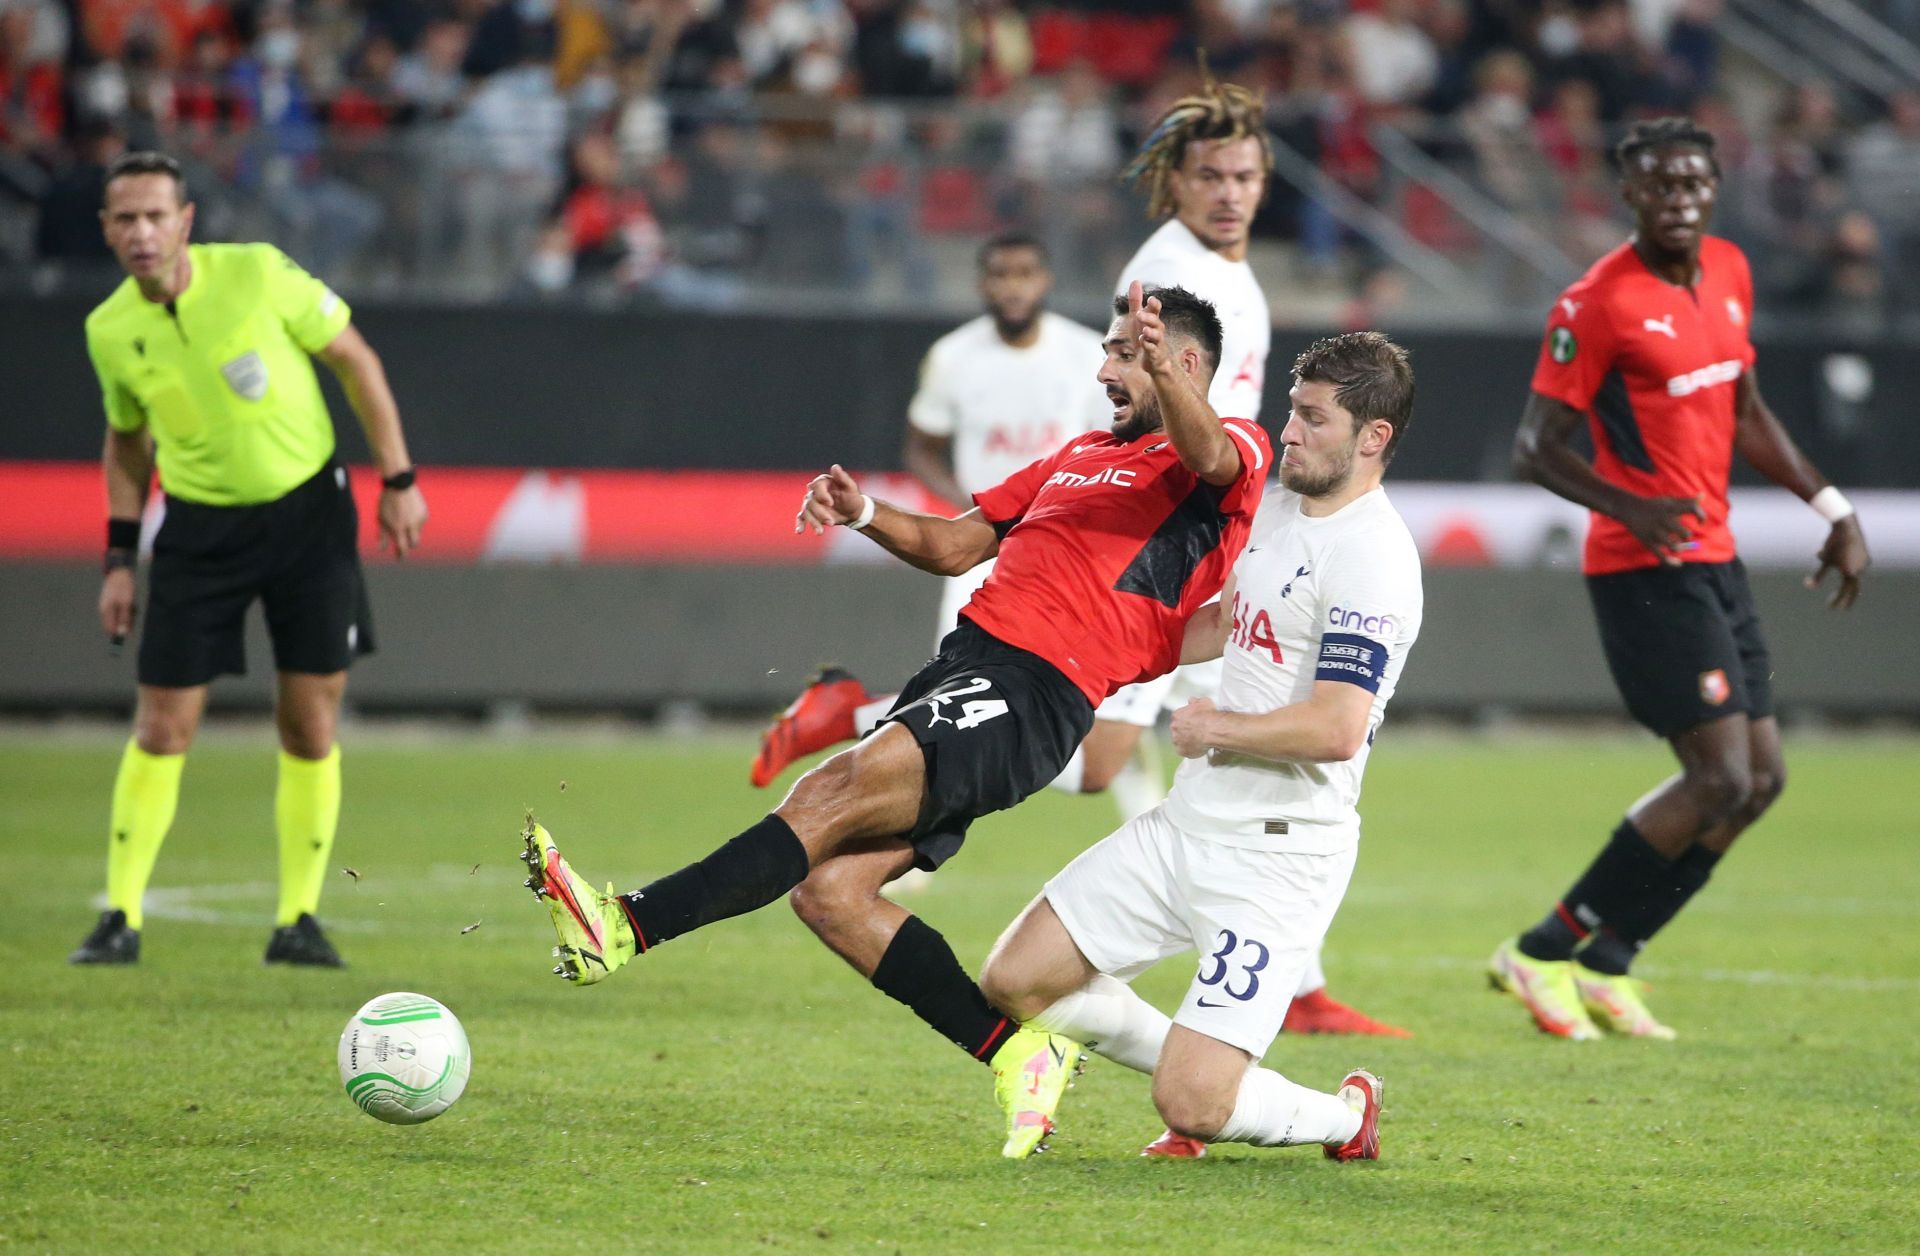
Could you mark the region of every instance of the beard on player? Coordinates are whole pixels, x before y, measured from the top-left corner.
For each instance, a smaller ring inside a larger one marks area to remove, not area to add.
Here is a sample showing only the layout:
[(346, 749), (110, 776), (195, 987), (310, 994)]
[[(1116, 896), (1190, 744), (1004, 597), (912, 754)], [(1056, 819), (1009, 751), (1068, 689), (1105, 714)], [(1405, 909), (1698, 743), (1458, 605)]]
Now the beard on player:
[(1022, 296), (1006, 296), (988, 301), (988, 312), (1000, 337), (1010, 343), (1023, 339), (1035, 326), (1045, 309), (1045, 298), (1030, 298)]
[(1158, 397), (1149, 389), (1144, 397), (1138, 399), (1122, 386), (1114, 385), (1106, 388), (1109, 399), (1114, 403), (1116, 412), (1110, 431), (1114, 438), (1126, 444), (1143, 435), (1160, 430), (1164, 424)]
[(1332, 454), (1318, 467), (1309, 467), (1294, 448), (1284, 448), (1278, 469), (1279, 478), (1283, 487), (1304, 497), (1315, 498), (1327, 497), (1342, 490), (1352, 477), (1360, 431), (1357, 424), (1352, 437), (1345, 447)]

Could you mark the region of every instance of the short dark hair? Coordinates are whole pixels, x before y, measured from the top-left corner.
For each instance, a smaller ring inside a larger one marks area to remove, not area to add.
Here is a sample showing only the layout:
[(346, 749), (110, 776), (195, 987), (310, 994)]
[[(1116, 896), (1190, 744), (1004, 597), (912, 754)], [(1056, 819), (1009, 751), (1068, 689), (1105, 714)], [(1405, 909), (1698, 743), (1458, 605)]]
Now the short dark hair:
[(184, 203), (188, 200), (186, 180), (179, 163), (169, 155), (154, 150), (138, 150), (122, 154), (108, 166), (103, 188), (110, 188), (113, 182), (121, 177), (147, 175), (164, 175), (175, 181), (179, 202)]
[(1335, 389), (1335, 400), (1360, 423), (1382, 420), (1390, 422), (1393, 431), (1382, 453), (1382, 464), (1390, 461), (1412, 420), (1415, 380), (1407, 350), (1379, 331), (1359, 331), (1317, 340), (1295, 359), (1294, 376), (1298, 381), (1331, 383)]
[[(1181, 287), (1146, 285), (1141, 299), (1158, 298), (1160, 302), (1160, 317), (1170, 332), (1187, 337), (1199, 345), (1207, 359), (1209, 375), (1218, 368), (1221, 358), (1223, 334), (1220, 320), (1212, 303)], [(1114, 298), (1113, 309), (1116, 316), (1125, 317), (1131, 312), (1128, 296), (1122, 295)]]
[(1003, 250), (1016, 249), (1029, 249), (1035, 252), (1043, 265), (1050, 266), (1050, 258), (1046, 247), (1036, 235), (1023, 230), (1007, 230), (996, 234), (984, 242), (977, 252), (976, 263), (979, 270), (984, 272), (992, 255)]
[(1634, 174), (1634, 161), (1639, 155), (1674, 145), (1685, 145), (1699, 148), (1706, 156), (1716, 176), (1721, 173), (1715, 150), (1717, 141), (1711, 132), (1683, 116), (1667, 116), (1634, 123), (1615, 147), (1614, 158), (1623, 178)]

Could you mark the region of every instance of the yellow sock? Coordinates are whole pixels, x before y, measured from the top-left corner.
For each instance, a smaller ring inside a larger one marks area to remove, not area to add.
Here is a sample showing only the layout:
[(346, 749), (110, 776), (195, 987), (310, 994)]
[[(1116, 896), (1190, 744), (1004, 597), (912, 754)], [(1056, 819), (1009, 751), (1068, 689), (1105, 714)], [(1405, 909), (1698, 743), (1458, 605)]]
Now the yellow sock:
[(143, 924), (142, 901), (159, 851), (175, 816), (185, 755), (154, 755), (141, 750), (131, 738), (125, 748), (115, 781), (111, 807), (107, 890), (110, 907), (125, 912), (129, 927), (138, 930)]
[(280, 857), (280, 894), (277, 924), (290, 926), (302, 913), (316, 913), (337, 828), (341, 796), (340, 753), (336, 744), (322, 760), (307, 760), (281, 751), (275, 807)]

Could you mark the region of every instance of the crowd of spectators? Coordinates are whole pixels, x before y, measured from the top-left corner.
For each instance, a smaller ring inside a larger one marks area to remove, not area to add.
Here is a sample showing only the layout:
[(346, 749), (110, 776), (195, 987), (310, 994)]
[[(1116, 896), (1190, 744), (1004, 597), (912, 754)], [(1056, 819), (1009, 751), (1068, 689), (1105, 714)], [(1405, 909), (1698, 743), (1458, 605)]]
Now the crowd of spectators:
[[(1202, 51), (1209, 71), (1265, 91), (1277, 138), (1420, 246), (1461, 253), (1484, 245), (1483, 230), (1441, 189), (1382, 156), (1374, 129), (1386, 124), (1580, 266), (1621, 237), (1606, 142), (1632, 117), (1688, 111), (1720, 132), (1732, 193), (1723, 199), (1723, 227), (1762, 254), (1767, 293), (1812, 308), (1876, 309), (1895, 301), (1920, 249), (1920, 94), (1844, 102), (1818, 82), (1785, 92), (1773, 117), (1745, 121), (1722, 88), (1716, 0), (1119, 0), (1028, 3), (1023, 0), (0, 0), (0, 261), (99, 262), (104, 255), (92, 217), (103, 163), (126, 146), (167, 148), (190, 163), (206, 227), (269, 233), (317, 268), (366, 284), (431, 282), (437, 290), (655, 292), (721, 303), (764, 276), (860, 286), (885, 269), (915, 293), (934, 281), (928, 241), (1020, 222), (1045, 229), (1069, 273), (1106, 274), (1136, 241), (1138, 212), (1113, 179), (1145, 119), (1193, 81)], [(1304, 270), (1347, 276), (1358, 297), (1400, 289), (1378, 245), (1295, 180), (1277, 180), (1259, 232), (1294, 242)]]

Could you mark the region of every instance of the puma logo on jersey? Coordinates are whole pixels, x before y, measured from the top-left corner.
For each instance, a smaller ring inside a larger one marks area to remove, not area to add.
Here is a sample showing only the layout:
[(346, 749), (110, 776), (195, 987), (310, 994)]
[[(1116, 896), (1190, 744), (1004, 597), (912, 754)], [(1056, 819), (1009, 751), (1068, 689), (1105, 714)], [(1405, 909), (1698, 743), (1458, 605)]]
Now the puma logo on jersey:
[(1558, 305), (1565, 310), (1567, 318), (1570, 320), (1577, 317), (1578, 311), (1583, 303), (1574, 301), (1569, 298), (1564, 297), (1559, 300)]
[(1669, 314), (1658, 320), (1648, 318), (1643, 320), (1643, 328), (1648, 331), (1661, 333), (1672, 339), (1677, 340), (1677, 334), (1672, 325), (1673, 315)]

